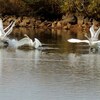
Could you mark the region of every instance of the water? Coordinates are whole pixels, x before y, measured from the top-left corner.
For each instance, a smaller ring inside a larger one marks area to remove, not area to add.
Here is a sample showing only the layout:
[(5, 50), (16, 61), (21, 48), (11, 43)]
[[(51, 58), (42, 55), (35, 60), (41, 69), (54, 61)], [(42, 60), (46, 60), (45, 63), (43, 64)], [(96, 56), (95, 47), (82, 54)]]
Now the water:
[[(43, 29), (39, 34), (39, 29), (37, 32), (31, 33), (34, 31), (31, 29), (27, 30), (23, 29), (22, 33), (16, 29), (12, 35), (9, 37), (15, 37), (19, 38), (23, 37), (23, 33), (27, 33), (30, 32), (29, 36), (34, 39), (34, 37), (35, 37), (39, 38), (44, 45), (43, 47), (38, 50), (25, 50), (27, 49), (19, 50), (20, 49), (14, 50), (6, 48), (1, 48), (0, 51), (0, 99), (3, 100), (99, 100), (100, 98), (100, 63), (99, 58), (100, 60), (100, 56), (99, 52), (95, 53), (93, 53), (89, 52), (89, 48), (87, 44), (71, 44), (67, 42), (67, 39), (72, 37), (72, 33), (68, 31), (64, 31), (54, 32), (54, 33), (47, 30), (43, 31)], [(76, 35), (75, 33), (75, 37), (83, 38), (82, 37), (84, 36)], [(19, 32), (17, 35), (15, 33)]]

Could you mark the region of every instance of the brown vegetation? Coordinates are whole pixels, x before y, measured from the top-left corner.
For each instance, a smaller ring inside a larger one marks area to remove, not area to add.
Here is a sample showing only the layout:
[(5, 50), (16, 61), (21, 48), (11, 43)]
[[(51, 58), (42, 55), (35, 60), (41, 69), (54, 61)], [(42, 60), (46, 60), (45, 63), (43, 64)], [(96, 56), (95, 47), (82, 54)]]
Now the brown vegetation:
[(98, 0), (0, 0), (0, 13), (2, 16), (4, 23), (4, 25), (7, 25), (12, 19), (16, 20), (16, 27), (22, 27), (45, 28), (63, 29), (69, 29), (74, 27), (75, 26), (79, 27), (80, 28), (85, 29), (89, 27), (92, 23), (92, 19), (97, 19), (95, 20), (100, 21), (100, 1)]

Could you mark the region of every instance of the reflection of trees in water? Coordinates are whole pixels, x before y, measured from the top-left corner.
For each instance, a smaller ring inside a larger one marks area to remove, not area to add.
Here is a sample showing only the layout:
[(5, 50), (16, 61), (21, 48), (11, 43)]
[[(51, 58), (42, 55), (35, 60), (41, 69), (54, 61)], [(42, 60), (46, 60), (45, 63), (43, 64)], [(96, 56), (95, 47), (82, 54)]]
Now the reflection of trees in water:
[(85, 33), (79, 30), (75, 30), (71, 31), (73, 30), (69, 30), (53, 29), (45, 29), (45, 30), (41, 28), (37, 29), (29, 28), (25, 28), (22, 27), (18, 28), (14, 28), (13, 32), (10, 36), (13, 38), (15, 38), (20, 39), (24, 37), (24, 34), (26, 34), (31, 38), (34, 40), (34, 38), (38, 38), (41, 42), (45, 44), (49, 44), (49, 46), (55, 48), (59, 48), (61, 49), (60, 52), (81, 52), (77, 50), (79, 50), (80, 47), (82, 51), (82, 47), (84, 49), (81, 44), (81, 47), (77, 46), (76, 44), (72, 44), (67, 42), (67, 39), (71, 38), (75, 38), (82, 39), (84, 38), (84, 35)]
[(77, 38), (83, 37), (83, 32), (79, 30), (80, 31), (76, 30), (78, 31), (73, 30), (75, 31), (70, 30), (72, 31), (68, 30), (54, 29), (45, 29), (45, 30), (41, 28), (37, 29), (29, 28), (20, 27), (18, 28), (14, 28), (12, 35), (12, 36), (20, 38), (21, 37), (25, 34), (26, 34), (32, 38), (33, 37), (40, 37), (49, 36), (46, 38), (50, 39), (49, 38), (55, 39), (59, 38), (57, 39), (61, 38), (60, 39), (63, 37), (64, 38), (66, 34), (67, 38), (71, 33), (74, 37), (74, 34), (76, 34)]
[(14, 29), (12, 35), (11, 33), (11, 37), (18, 38), (19, 39), (23, 37), (24, 35), (25, 34), (26, 34), (30, 37), (32, 38), (34, 35), (35, 31), (31, 28), (27, 28), (19, 27), (21, 28), (16, 28)]

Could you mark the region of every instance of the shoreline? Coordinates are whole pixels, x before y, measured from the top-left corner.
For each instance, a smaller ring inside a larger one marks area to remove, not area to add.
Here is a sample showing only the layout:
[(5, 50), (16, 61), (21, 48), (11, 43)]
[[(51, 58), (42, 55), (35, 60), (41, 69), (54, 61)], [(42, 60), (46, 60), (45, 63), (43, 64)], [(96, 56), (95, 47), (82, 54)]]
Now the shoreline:
[(72, 17), (68, 16), (68, 17), (63, 16), (66, 18), (62, 18), (62, 19), (58, 21), (59, 20), (54, 21), (50, 21), (44, 20), (46, 21), (41, 21), (40, 19), (36, 19), (33, 17), (29, 17), (25, 16), (21, 17), (11, 16), (5, 16), (3, 19), (2, 17), (4, 26), (7, 26), (10, 22), (11, 20), (15, 20), (16, 22), (15, 27), (26, 27), (37, 28), (48, 29), (46, 28), (53, 29), (60, 29), (69, 30), (73, 28), (74, 28), (78, 29), (76, 28), (83, 30), (87, 30), (91, 25), (92, 23), (88, 20), (90, 19), (85, 19), (85, 21), (82, 17), (78, 18), (78, 19), (77, 23), (70, 22), (73, 21), (73, 15)]

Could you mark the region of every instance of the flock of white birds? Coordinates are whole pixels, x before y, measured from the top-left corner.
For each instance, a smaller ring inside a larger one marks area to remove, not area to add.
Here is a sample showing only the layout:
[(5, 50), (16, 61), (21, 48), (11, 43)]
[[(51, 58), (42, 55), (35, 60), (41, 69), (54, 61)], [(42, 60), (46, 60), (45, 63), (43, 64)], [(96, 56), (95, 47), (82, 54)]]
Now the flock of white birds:
[(0, 47), (3, 47), (7, 45), (7, 46), (12, 47), (16, 49), (22, 46), (26, 45), (30, 47), (38, 49), (37, 48), (43, 45), (42, 44), (37, 38), (34, 38), (34, 41), (25, 34), (25, 37), (20, 40), (12, 39), (8, 38), (8, 35), (12, 32), (15, 25), (15, 21), (11, 21), (11, 22), (5, 29), (3, 26), (3, 22), (1, 18), (0, 21)]
[[(34, 41), (25, 34), (25, 37), (20, 40), (13, 39), (9, 39), (8, 36), (13, 30), (13, 29), (15, 25), (15, 21), (11, 21), (11, 22), (5, 29), (3, 26), (3, 22), (1, 18), (0, 19), (0, 47), (2, 47), (6, 45), (10, 47), (12, 47), (16, 49), (22, 46), (27, 45), (28, 46), (36, 49), (40, 47), (41, 45), (42, 47), (42, 43), (36, 38), (34, 38)], [(88, 43), (91, 49), (95, 49), (95, 50), (99, 48), (100, 48), (100, 41), (98, 37), (99, 37), (100, 32), (100, 28), (99, 26), (98, 30), (95, 31), (94, 29), (94, 25), (93, 24), (90, 28), (90, 37), (86, 35), (84, 36), (88, 39), (85, 40), (75, 39), (74, 38), (68, 39), (68, 42), (75, 43), (79, 43), (83, 42)]]

